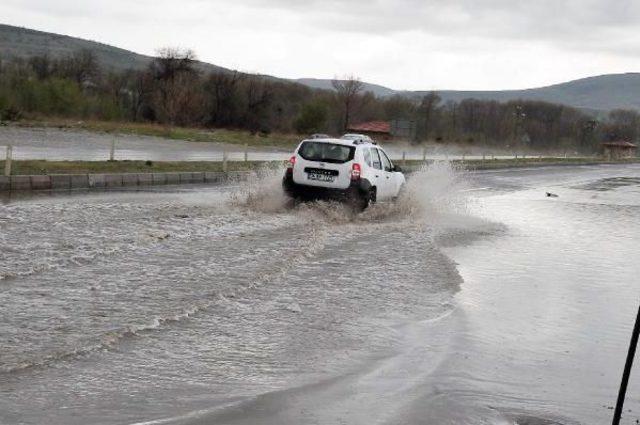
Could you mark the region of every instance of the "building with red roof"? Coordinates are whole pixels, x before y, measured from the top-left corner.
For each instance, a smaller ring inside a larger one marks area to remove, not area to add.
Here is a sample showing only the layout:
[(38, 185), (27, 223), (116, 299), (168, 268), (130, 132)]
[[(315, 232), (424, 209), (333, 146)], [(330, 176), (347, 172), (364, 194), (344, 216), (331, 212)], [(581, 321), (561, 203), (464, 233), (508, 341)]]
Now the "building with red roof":
[(612, 160), (636, 157), (637, 153), (637, 145), (627, 141), (614, 141), (610, 142), (606, 142), (602, 144), (604, 152), (605, 159)]
[(379, 139), (388, 140), (392, 137), (391, 130), (391, 126), (390, 122), (386, 121), (372, 121), (370, 122), (365, 122), (356, 124), (352, 124), (348, 126), (347, 130), (348, 132), (364, 134), (369, 136), (375, 139)]

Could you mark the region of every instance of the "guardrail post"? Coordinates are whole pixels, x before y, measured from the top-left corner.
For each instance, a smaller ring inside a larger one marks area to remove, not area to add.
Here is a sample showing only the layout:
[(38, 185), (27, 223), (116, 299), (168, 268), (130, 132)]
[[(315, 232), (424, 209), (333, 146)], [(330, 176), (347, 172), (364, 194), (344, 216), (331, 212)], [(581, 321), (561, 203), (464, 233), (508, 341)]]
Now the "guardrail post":
[(423, 148), (423, 156), (422, 158), (423, 162), (426, 162), (427, 148), (425, 148), (427, 147)]
[(403, 165), (406, 165), (406, 152), (403, 151), (402, 156), (402, 161)]
[(110, 151), (109, 161), (114, 161), (115, 159), (115, 140), (112, 140), (111, 144)]
[(11, 174), (12, 162), (12, 153), (13, 149), (12, 145), (8, 145), (6, 148), (6, 155), (4, 173), (5, 176), (10, 176)]
[(244, 147), (244, 162), (248, 162), (248, 144), (245, 144)]
[(227, 152), (225, 151), (223, 151), (223, 159), (222, 170), (225, 174), (227, 171)]

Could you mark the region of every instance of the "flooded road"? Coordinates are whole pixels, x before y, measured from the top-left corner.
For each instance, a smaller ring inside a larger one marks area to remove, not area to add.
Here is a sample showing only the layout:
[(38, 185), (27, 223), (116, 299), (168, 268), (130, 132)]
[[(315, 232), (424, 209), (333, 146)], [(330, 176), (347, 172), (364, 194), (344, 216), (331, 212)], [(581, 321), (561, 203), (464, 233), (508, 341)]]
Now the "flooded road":
[[(267, 173), (239, 186), (106, 192), (7, 199), (0, 206), (0, 342), (0, 424), (88, 424), (172, 423), (235, 424), (478, 424), (604, 423), (609, 422), (638, 302), (640, 262), (640, 166), (566, 167), (464, 174), (438, 164), (412, 177), (405, 197), (396, 205), (378, 205), (355, 217), (338, 205), (318, 204), (287, 208), (278, 188), (279, 173)], [(634, 371), (623, 424), (640, 419), (640, 380)]]

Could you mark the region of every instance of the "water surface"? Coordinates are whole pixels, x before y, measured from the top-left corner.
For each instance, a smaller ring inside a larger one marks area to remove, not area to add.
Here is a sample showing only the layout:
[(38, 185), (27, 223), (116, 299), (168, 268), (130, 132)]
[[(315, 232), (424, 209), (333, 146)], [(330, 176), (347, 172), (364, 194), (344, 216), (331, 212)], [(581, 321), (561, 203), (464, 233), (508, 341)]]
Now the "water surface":
[[(440, 165), (414, 176), (405, 197), (396, 205), (380, 205), (355, 217), (338, 205), (324, 204), (287, 208), (277, 188), (279, 175), (267, 173), (237, 187), (153, 188), (141, 191), (92, 192), (65, 196), (42, 194), (0, 203), (0, 301), (3, 306), (0, 327), (0, 423), (50, 424), (207, 423), (281, 424), (288, 423), (410, 424), (479, 423), (600, 423), (609, 421), (638, 301), (640, 166), (550, 168), (462, 174)], [(640, 418), (640, 384), (634, 371), (624, 423)]]

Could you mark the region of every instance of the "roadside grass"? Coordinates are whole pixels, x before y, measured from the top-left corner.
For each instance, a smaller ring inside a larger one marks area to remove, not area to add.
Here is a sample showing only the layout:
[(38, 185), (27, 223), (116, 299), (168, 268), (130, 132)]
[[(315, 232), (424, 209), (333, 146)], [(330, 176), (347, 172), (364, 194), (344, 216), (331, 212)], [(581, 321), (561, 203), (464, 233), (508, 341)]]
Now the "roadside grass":
[(121, 134), (159, 137), (174, 140), (201, 142), (212, 142), (254, 147), (264, 147), (293, 149), (304, 136), (293, 134), (272, 133), (268, 134), (252, 134), (245, 130), (214, 129), (174, 127), (151, 123), (141, 123), (102, 121), (87, 120), (83, 121), (64, 119), (48, 119), (40, 121), (21, 121), (15, 124), (22, 127), (42, 127), (68, 129), (76, 129), (115, 134)]
[[(13, 160), (12, 165), (12, 175), (80, 174), (119, 173), (185, 172), (223, 172), (223, 163), (219, 161), (130, 161), (126, 160), (118, 161), (57, 161), (35, 160)], [(517, 159), (457, 160), (450, 161), (458, 167), (472, 170), (512, 168), (534, 166), (557, 165), (578, 165), (640, 163), (640, 158), (615, 161), (605, 161), (598, 158), (535, 158)], [(227, 171), (240, 171), (255, 170), (267, 167), (277, 167), (283, 165), (284, 161), (228, 161), (227, 166)], [(419, 160), (408, 160), (404, 162), (396, 161), (401, 167), (406, 167), (406, 171), (413, 171), (425, 163)], [(4, 161), (0, 161), (0, 173), (4, 168)]]
[[(197, 161), (155, 162), (137, 161), (57, 161), (35, 160), (13, 160), (12, 165), (12, 175), (37, 175), (60, 174), (84, 174), (137, 173), (184, 172), (223, 172), (223, 162)], [(226, 170), (233, 171), (254, 170), (266, 167), (276, 167), (284, 163), (281, 161), (228, 161)], [(0, 161), (0, 173), (4, 168), (4, 161)]]
[[(460, 160), (451, 160), (451, 163), (455, 164), (461, 168), (469, 170), (512, 168), (534, 166), (557, 165), (580, 165), (603, 164), (611, 164), (640, 163), (640, 158), (633, 158), (611, 161), (596, 157), (569, 157), (565, 158), (559, 157), (529, 157), (523, 158), (521, 157), (517, 159), (513, 158), (505, 158)], [(410, 169), (414, 169), (424, 164), (424, 161), (418, 160), (397, 161), (393, 161), (402, 167), (403, 165)]]

